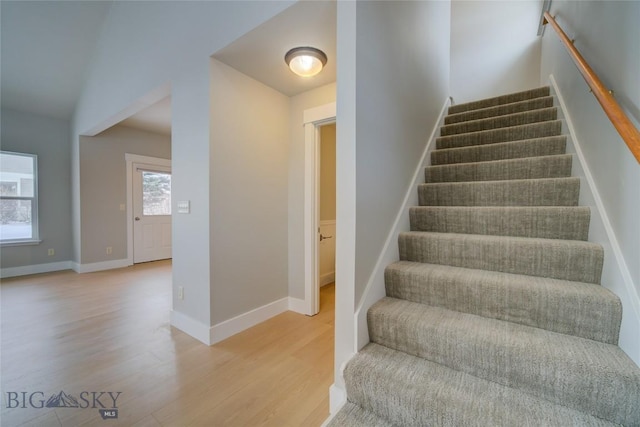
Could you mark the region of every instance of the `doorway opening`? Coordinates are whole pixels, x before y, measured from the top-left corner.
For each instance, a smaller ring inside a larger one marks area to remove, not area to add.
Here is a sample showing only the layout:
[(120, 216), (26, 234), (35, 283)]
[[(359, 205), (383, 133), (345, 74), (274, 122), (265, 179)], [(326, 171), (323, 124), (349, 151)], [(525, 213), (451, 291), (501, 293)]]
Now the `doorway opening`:
[[(336, 225), (335, 210), (335, 138), (336, 104), (332, 103), (304, 111), (305, 141), (305, 203), (304, 216), (305, 238), (305, 306), (307, 315), (314, 315), (318, 313), (320, 303), (319, 292), (322, 281), (326, 284), (331, 283), (335, 280), (335, 244), (336, 238), (335, 229)], [(333, 207), (329, 202), (326, 209), (329, 213), (333, 209), (333, 219), (326, 219), (322, 224), (321, 201), (321, 149), (323, 128), (331, 123), (335, 126), (325, 128), (325, 138), (330, 139), (333, 130)], [(330, 258), (333, 250), (333, 259)]]
[(319, 274), (319, 286), (322, 287), (335, 282), (336, 212), (336, 164), (335, 160), (336, 150), (336, 124), (332, 123), (320, 126), (319, 171), (319, 247), (318, 252)]

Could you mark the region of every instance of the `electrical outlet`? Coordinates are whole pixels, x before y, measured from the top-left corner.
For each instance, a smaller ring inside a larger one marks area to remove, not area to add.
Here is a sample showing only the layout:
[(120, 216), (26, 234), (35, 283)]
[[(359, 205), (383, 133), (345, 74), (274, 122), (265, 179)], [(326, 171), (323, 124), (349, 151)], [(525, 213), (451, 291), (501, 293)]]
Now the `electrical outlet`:
[(178, 289), (178, 297), (180, 300), (184, 300), (184, 288), (181, 286), (179, 286)]
[(112, 254), (112, 247), (106, 247), (106, 254)]
[(51, 249), (48, 249), (48, 256), (53, 256), (55, 254), (55, 250), (53, 248), (49, 248)]

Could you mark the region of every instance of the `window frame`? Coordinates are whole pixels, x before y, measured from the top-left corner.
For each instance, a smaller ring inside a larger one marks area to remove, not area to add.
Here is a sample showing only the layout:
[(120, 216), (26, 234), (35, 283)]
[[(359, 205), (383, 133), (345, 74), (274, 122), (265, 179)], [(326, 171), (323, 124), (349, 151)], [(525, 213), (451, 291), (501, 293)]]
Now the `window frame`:
[(39, 210), (38, 197), (39, 193), (38, 188), (38, 155), (29, 153), (0, 150), (0, 154), (4, 154), (31, 158), (33, 165), (33, 196), (5, 196), (0, 194), (0, 200), (25, 200), (31, 202), (31, 228), (32, 234), (30, 238), (14, 239), (3, 239), (0, 235), (0, 247), (9, 246), (32, 245), (41, 243), (39, 232)]

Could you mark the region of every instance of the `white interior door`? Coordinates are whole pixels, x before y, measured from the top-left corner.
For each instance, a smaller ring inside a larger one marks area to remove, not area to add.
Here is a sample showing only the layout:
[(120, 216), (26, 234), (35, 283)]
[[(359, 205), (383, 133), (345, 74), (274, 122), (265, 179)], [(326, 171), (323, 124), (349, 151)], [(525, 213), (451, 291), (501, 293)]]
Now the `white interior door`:
[(335, 238), (336, 226), (335, 219), (331, 221), (320, 221), (319, 234), (319, 287), (335, 282)]
[(138, 263), (171, 258), (172, 245), (171, 216), (171, 168), (152, 165), (134, 164), (133, 183), (133, 262)]

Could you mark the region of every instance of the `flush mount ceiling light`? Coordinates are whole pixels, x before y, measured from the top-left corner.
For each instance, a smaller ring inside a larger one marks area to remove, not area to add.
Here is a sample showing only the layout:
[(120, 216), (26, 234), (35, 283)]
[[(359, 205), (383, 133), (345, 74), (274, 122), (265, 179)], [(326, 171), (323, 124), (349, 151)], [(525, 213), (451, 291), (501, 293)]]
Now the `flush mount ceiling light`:
[(291, 71), (300, 76), (305, 77), (312, 77), (319, 73), (327, 62), (327, 57), (325, 53), (318, 49), (311, 47), (297, 47), (288, 51), (285, 56), (285, 61), (291, 70)]

